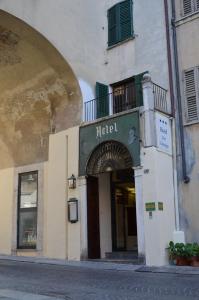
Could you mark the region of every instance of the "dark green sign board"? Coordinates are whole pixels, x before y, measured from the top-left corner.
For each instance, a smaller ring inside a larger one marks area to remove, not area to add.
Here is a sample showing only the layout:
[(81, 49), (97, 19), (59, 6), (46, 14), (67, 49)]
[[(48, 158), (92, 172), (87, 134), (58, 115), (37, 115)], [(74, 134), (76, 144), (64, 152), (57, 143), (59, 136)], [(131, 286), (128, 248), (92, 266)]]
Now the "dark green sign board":
[(164, 209), (163, 202), (158, 202), (158, 209), (159, 211), (163, 211)]
[(145, 208), (147, 212), (155, 211), (156, 210), (156, 206), (155, 202), (147, 202), (149, 203), (145, 203)]
[(139, 113), (140, 112), (136, 111), (107, 119), (80, 127), (80, 136), (79, 169), (79, 175), (81, 176), (86, 175), (86, 170), (87, 164), (92, 153), (98, 145), (104, 142), (109, 141), (116, 141), (122, 143), (128, 150), (132, 157), (133, 162), (133, 166), (140, 166), (140, 142), (139, 119)]

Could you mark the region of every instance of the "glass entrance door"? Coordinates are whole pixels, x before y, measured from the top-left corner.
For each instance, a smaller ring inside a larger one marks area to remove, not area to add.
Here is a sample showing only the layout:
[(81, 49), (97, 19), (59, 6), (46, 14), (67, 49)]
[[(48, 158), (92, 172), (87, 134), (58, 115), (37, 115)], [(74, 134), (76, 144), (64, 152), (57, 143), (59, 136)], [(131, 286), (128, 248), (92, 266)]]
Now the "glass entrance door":
[(136, 197), (135, 190), (134, 177), (133, 170), (125, 170), (121, 171), (113, 172), (111, 177), (112, 195), (112, 233), (113, 247), (113, 251), (130, 251), (137, 250), (137, 234), (136, 211)]

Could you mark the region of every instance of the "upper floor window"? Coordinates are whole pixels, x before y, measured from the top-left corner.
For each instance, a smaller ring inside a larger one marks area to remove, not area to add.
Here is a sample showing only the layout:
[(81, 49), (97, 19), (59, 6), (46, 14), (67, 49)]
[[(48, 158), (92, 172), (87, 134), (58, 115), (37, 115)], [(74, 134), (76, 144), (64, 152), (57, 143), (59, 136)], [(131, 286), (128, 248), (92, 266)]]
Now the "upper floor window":
[(143, 105), (142, 81), (144, 73), (142, 73), (128, 79), (110, 85), (110, 86), (97, 82), (96, 83), (96, 98), (91, 100), (84, 103), (84, 121), (91, 121), (100, 118), (108, 116), (125, 111), (139, 107)]
[(199, 10), (199, 0), (183, 0), (183, 11), (185, 17), (187, 15), (190, 14)]
[(112, 99), (113, 109), (113, 113), (117, 113), (130, 109), (134, 108), (137, 106), (136, 99), (136, 92), (135, 78), (131, 78), (133, 79), (127, 80), (118, 84), (114, 84), (112, 85), (113, 93)]
[(199, 121), (199, 67), (195, 67), (185, 71), (184, 74), (184, 78), (185, 88), (184, 86), (185, 94), (185, 118), (187, 123)]
[(132, 4), (132, 0), (125, 0), (115, 5), (108, 10), (108, 46), (111, 46), (123, 41), (133, 36), (133, 21)]

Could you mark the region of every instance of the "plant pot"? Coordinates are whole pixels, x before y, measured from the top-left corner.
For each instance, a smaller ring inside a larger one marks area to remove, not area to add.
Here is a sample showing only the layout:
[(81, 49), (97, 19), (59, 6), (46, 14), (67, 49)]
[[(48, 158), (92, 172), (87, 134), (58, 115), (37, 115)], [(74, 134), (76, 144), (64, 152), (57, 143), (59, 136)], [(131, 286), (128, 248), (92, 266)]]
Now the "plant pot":
[(186, 257), (176, 257), (176, 265), (179, 266), (189, 266), (190, 264), (190, 262), (188, 258)]
[(190, 259), (190, 265), (194, 267), (199, 267), (199, 256), (192, 256)]

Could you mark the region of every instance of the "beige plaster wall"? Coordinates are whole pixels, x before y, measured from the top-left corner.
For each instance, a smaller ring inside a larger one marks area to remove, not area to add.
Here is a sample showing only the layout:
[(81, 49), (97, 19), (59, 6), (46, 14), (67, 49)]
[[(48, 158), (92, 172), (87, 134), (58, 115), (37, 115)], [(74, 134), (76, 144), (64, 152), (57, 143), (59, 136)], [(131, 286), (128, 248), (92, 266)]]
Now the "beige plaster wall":
[(188, 174), (190, 177), (190, 183), (186, 184), (181, 183), (181, 188), (180, 192), (181, 200), (181, 204), (180, 215), (181, 225), (185, 232), (186, 242), (199, 242), (199, 230), (198, 232), (199, 224), (199, 220), (198, 216), (199, 210), (198, 196), (199, 192), (199, 124), (195, 124), (190, 126), (185, 127), (186, 139), (186, 144), (187, 166)]
[[(67, 239), (68, 258), (70, 260), (80, 260), (81, 254), (81, 225), (82, 227), (85, 221), (85, 215), (81, 213), (81, 208), (83, 204), (81, 201), (85, 201), (85, 198), (81, 199), (80, 194), (79, 182), (78, 177), (79, 152), (79, 127), (75, 127), (68, 130), (67, 133), (68, 148), (67, 157), (68, 161), (67, 172), (67, 178), (73, 174), (77, 179), (77, 189), (68, 189), (66, 200), (66, 203), (70, 198), (74, 198), (78, 199), (78, 209), (79, 221), (76, 223), (72, 223), (68, 222), (68, 241)], [(67, 218), (68, 221), (68, 215)]]
[[(106, 77), (107, 83), (113, 83), (140, 73), (147, 71), (151, 72), (152, 80), (162, 86), (168, 89), (169, 88), (168, 79), (168, 70), (166, 46), (166, 33), (165, 28), (164, 5), (164, 1), (156, 0), (151, 1), (141, 0), (135, 0), (133, 3), (133, 18), (134, 38), (127, 42), (106, 51), (105, 54), (105, 59), (106, 63), (104, 69), (107, 75)], [(103, 6), (103, 23), (105, 29), (103, 35), (104, 45), (107, 45), (108, 30), (107, 25), (107, 10), (120, 1), (114, 0), (102, 0)]]
[[(185, 133), (185, 145), (187, 168), (188, 176), (190, 177), (190, 181), (188, 184), (184, 184), (181, 179), (181, 161), (179, 167), (180, 189), (179, 196), (180, 194), (180, 221), (181, 229), (185, 231), (185, 237), (187, 242), (199, 242), (199, 231), (198, 233), (199, 223), (198, 215), (199, 209), (198, 197), (199, 189), (199, 139), (199, 124), (197, 123), (184, 127)], [(179, 66), (181, 86), (182, 106), (184, 108), (185, 95), (184, 92), (184, 86), (183, 71), (194, 67), (199, 66), (199, 41), (198, 37), (199, 21), (199, 12), (183, 17), (182, 6), (182, 0), (176, 0), (176, 10), (177, 20), (176, 25), (178, 49)], [(184, 123), (186, 121), (184, 117)], [(184, 112), (184, 116), (185, 116), (185, 109)]]
[[(0, 8), (18, 17), (43, 34), (58, 50), (69, 63), (72, 67), (76, 76), (82, 83), (82, 93), (85, 102), (95, 97), (95, 85), (96, 81), (108, 84), (116, 82), (145, 71), (149, 71), (152, 75), (153, 80), (164, 87), (168, 89), (168, 75), (166, 41), (164, 10), (164, 1), (156, 0), (149, 2), (145, 0), (137, 0), (133, 1), (133, 9), (134, 39), (107, 50), (108, 33), (107, 10), (119, 1), (115, 0), (103, 0), (99, 1), (87, 0), (83, 2), (80, 0), (71, 1), (59, 0), (55, 4), (54, 0), (48, 0), (48, 6), (44, 0), (29, 0), (28, 3), (24, 0), (19, 0), (13, 3), (13, 0), (1, 0)], [(53, 18), (53, 22), (48, 21)]]
[[(79, 189), (69, 190), (67, 184), (67, 178), (74, 174), (77, 178), (78, 170), (78, 157), (79, 127), (74, 127), (72, 128), (50, 136), (49, 149), (49, 160), (46, 164), (46, 168), (44, 173), (46, 182), (45, 187), (45, 192), (44, 199), (45, 197), (44, 216), (44, 255), (52, 258), (69, 259), (73, 260), (80, 259), (80, 221), (75, 224), (68, 223), (67, 204), (68, 198), (75, 198), (79, 199)], [(81, 218), (80, 210), (79, 212), (79, 217)], [(79, 205), (79, 211), (80, 209), (80, 203)]]
[(11, 254), (12, 240), (12, 215), (13, 209), (14, 179), (14, 170), (15, 169), (11, 168), (9, 169), (1, 170), (0, 173), (0, 253), (3, 254)]
[(56, 258), (65, 259), (67, 256), (67, 238), (66, 207), (66, 189), (67, 167), (67, 139), (65, 134), (64, 136), (62, 132), (51, 136), (50, 135), (49, 148), (49, 160), (46, 166), (47, 194), (45, 198), (45, 213), (44, 226), (45, 238), (44, 236), (45, 245), (44, 247), (45, 251), (44, 255), (52, 258)]
[[(144, 219), (145, 229), (144, 227), (145, 235), (146, 259), (146, 264), (159, 266), (168, 264), (168, 254), (166, 250), (169, 242), (173, 237), (173, 232), (175, 229), (174, 202), (173, 180), (172, 167), (172, 157), (169, 155), (159, 151), (153, 147), (143, 149), (143, 162), (144, 170), (148, 170), (148, 172), (144, 172), (143, 177), (143, 199), (144, 205), (148, 202), (156, 202), (156, 211), (152, 212), (152, 218), (149, 217), (149, 212), (145, 212)], [(157, 208), (158, 202), (163, 202), (164, 209), (160, 212)]]
[(177, 27), (178, 54), (179, 58), (180, 70), (181, 72), (192, 67), (199, 65), (199, 42), (198, 38), (199, 18), (199, 11), (197, 14), (191, 17), (188, 17), (183, 20), (176, 23)]
[[(77, 188), (73, 190), (68, 189), (68, 185), (67, 178), (73, 174), (78, 178), (78, 159), (79, 127), (72, 128), (55, 134), (50, 135), (49, 148), (49, 161), (42, 164), (37, 164), (15, 168), (5, 169), (0, 171), (0, 254), (11, 254), (11, 252), (18, 255), (38, 255), (53, 258), (76, 260), (80, 260), (82, 248), (81, 242), (85, 243), (85, 239), (81, 239), (81, 222), (84, 223), (86, 215), (82, 214), (81, 207), (86, 205), (86, 198), (81, 199), (79, 187), (79, 183), (77, 181)], [(27, 172), (39, 169), (38, 228), (38, 240), (37, 251), (28, 252), (24, 251), (16, 252), (17, 218), (18, 172)], [(75, 224), (68, 223), (67, 204), (68, 199), (76, 197), (79, 202), (79, 221)]]
[(80, 89), (72, 70), (68, 64), (57, 51), (45, 38), (23, 22), (16, 18), (0, 10), (0, 84), (1, 88), (0, 103), (0, 111), (1, 115), (0, 124), (0, 168), (25, 165), (48, 160), (48, 140), (50, 132), (58, 132), (80, 123), (82, 112), (82, 105)]

